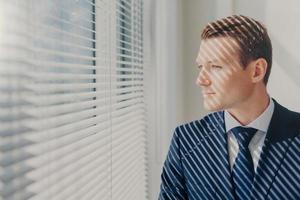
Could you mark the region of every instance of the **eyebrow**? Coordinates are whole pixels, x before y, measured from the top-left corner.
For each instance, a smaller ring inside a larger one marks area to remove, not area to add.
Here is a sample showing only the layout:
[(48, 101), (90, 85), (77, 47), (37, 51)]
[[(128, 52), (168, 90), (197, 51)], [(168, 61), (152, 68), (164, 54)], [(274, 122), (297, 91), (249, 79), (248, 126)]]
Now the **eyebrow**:
[[(214, 63), (219, 62), (215, 59), (211, 60), (206, 63)], [(204, 64), (200, 63), (199, 64), (196, 60), (196, 63), (197, 67), (202, 66)]]

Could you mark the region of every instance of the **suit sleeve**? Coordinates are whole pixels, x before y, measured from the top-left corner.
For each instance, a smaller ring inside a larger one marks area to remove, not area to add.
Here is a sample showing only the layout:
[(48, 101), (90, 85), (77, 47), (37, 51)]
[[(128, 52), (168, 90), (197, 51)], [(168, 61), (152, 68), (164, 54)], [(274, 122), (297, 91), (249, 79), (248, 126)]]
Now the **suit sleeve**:
[(162, 170), (161, 179), (160, 192), (159, 196), (159, 200), (187, 200), (187, 194), (185, 182), (182, 165), (181, 160), (180, 149), (180, 145), (178, 135), (178, 128), (177, 128), (174, 133), (171, 142), (169, 150)]

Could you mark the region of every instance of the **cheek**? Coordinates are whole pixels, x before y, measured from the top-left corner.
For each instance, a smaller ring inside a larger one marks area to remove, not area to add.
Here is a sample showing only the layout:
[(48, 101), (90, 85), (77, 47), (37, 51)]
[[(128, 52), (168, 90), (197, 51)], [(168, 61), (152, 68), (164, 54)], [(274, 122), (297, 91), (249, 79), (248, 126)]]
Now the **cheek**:
[(234, 79), (227, 73), (223, 72), (213, 73), (212, 75), (214, 82), (213, 86), (216, 91), (218, 91), (223, 94), (227, 93), (230, 89), (236, 85)]
[(243, 98), (249, 97), (253, 90), (253, 87), (247, 79), (240, 77), (242, 78), (237, 79), (233, 82), (231, 82), (230, 86), (231, 90), (230, 88), (231, 91), (227, 93), (230, 93), (237, 97), (241, 98), (245, 99)]
[(252, 84), (251, 80), (247, 74), (242, 74), (236, 79), (239, 79), (235, 82), (237, 82), (240, 88), (241, 92), (248, 92), (252, 90), (253, 88), (253, 82)]

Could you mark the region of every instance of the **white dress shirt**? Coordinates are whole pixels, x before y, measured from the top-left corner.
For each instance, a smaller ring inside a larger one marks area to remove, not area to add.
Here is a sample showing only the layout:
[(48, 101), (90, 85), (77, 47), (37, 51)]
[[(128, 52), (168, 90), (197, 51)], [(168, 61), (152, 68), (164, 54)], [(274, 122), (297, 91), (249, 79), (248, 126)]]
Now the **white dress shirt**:
[(227, 136), (228, 145), (229, 159), (231, 170), (232, 171), (234, 163), (238, 153), (239, 149), (237, 141), (231, 130), (233, 128), (238, 126), (249, 127), (254, 128), (258, 130), (253, 137), (250, 142), (248, 147), (250, 151), (253, 161), (254, 168), (255, 172), (256, 170), (264, 142), (269, 125), (273, 114), (274, 108), (274, 103), (272, 99), (270, 98), (269, 104), (265, 111), (262, 114), (249, 124), (244, 126), (239, 123), (229, 112), (225, 111), (224, 113), (225, 125)]

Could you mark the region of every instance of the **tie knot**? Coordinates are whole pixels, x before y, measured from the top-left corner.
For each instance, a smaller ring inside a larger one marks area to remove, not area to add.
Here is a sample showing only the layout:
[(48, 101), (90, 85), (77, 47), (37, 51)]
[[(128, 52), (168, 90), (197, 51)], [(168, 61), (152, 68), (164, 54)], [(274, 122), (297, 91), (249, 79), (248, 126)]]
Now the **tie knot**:
[(240, 147), (244, 148), (248, 148), (248, 146), (252, 138), (257, 131), (257, 129), (253, 128), (242, 127), (240, 126), (232, 129), (232, 132), (236, 138), (238, 143)]

